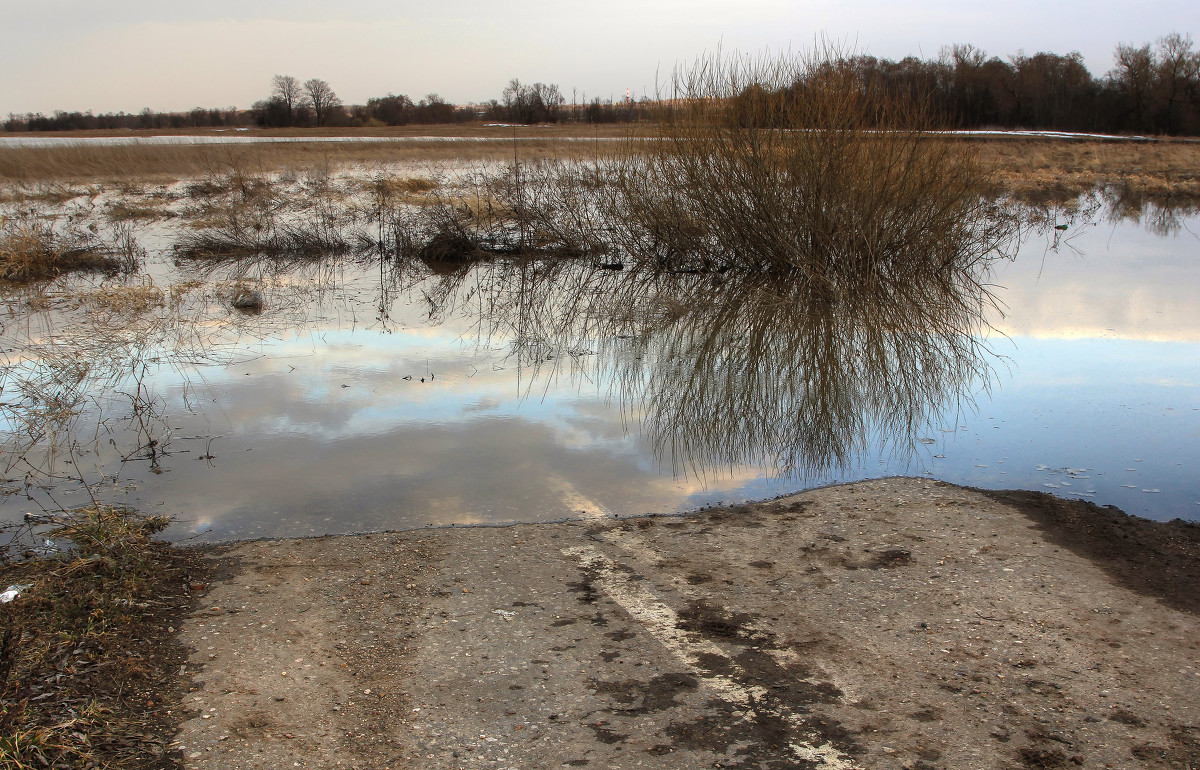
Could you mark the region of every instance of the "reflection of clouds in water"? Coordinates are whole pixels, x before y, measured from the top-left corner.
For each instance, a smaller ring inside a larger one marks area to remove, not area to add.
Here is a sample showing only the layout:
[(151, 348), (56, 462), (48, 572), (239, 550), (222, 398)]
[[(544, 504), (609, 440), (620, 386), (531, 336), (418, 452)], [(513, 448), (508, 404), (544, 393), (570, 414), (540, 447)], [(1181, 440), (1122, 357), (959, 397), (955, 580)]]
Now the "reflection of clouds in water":
[[(1200, 262), (1194, 258), (1199, 241), (1187, 231), (1176, 237), (1159, 238), (1130, 223), (1121, 223), (1111, 227), (1086, 228), (1071, 244), (1074, 250), (1046, 251), (1046, 242), (1033, 237), (1025, 243), (1015, 262), (997, 264), (994, 281), (1004, 288), (997, 293), (1005, 305), (1005, 317), (992, 320), (997, 329), (1006, 334), (1044, 339), (1121, 338), (1154, 341), (1200, 342), (1200, 303), (1194, 302), (1194, 287), (1200, 284)], [(1192, 216), (1185, 221), (1191, 232), (1200, 231), (1200, 217)]]
[[(217, 537), (239, 536), (244, 521), (271, 519), (271, 511), (287, 512), (287, 518), (310, 519), (333, 516), (329, 531), (414, 526), (435, 523), (557, 518), (570, 513), (564, 506), (561, 479), (570, 478), (578, 486), (581, 466), (604, 467), (603, 483), (578, 490), (578, 496), (595, 499), (616, 473), (627, 477), (626, 491), (638, 485), (638, 470), (617, 458), (603, 458), (594, 453), (562, 452), (548, 426), (512, 418), (491, 418), (456, 427), (414, 426), (384, 435), (329, 442), (302, 437), (254, 438), (253, 452), (245, 452), (241, 441), (230, 440), (217, 452), (216, 470), (178, 462), (172, 469), (170, 499), (188, 519), (211, 521)], [(214, 483), (237, 492), (210, 498), (208, 493)], [(274, 523), (289, 531), (290, 524)]]
[(1181, 342), (1153, 342), (1123, 339), (1087, 339), (1069, 340), (1014, 337), (1012, 341), (1017, 351), (1017, 365), (1011, 377), (1002, 378), (1002, 386), (1026, 389), (1047, 387), (1074, 388), (1080, 393), (1093, 391), (1111, 398), (1119, 393), (1136, 400), (1147, 386), (1167, 386), (1185, 389), (1200, 380), (1200, 344)]
[(481, 397), (472, 403), (463, 404), (462, 411), (465, 414), (471, 414), (475, 413), (496, 411), (502, 408), (503, 403), (500, 399), (492, 397)]
[[(598, 402), (594, 402), (572, 399), (570, 403), (571, 410), (561, 415), (559, 424), (563, 432), (564, 442), (585, 446), (596, 443), (617, 442), (624, 440), (629, 433), (638, 431), (638, 421), (627, 416), (623, 418), (610, 406), (606, 407)], [(567, 439), (568, 434), (575, 439)]]
[(221, 440), (214, 448), (214, 469), (181, 454), (171, 460), (170, 473), (145, 482), (159, 487), (170, 508), (189, 533), (203, 532), (212, 539), (420, 527), (429, 524), (469, 524), (493, 521), (523, 521), (672, 511), (723, 495), (737, 498), (740, 488), (761, 478), (758, 470), (744, 467), (703, 479), (666, 477), (646, 461), (646, 453), (601, 446), (587, 449), (562, 445), (555, 427), (518, 418), (488, 418), (451, 427), (413, 426), (385, 434), (327, 443), (309, 436)]

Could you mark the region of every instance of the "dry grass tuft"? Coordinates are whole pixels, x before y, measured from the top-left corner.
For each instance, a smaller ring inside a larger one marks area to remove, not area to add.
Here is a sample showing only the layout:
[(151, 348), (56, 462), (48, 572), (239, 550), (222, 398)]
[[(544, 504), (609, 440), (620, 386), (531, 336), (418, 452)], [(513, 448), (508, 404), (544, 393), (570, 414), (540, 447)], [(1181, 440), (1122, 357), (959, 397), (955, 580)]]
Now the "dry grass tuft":
[(731, 265), (794, 273), (798, 290), (837, 294), (886, 286), (904, 293), (905, 286), (967, 270), (1003, 246), (1008, 234), (1003, 223), (991, 217), (984, 197), (992, 179), (972, 147), (934, 140), (929, 131), (938, 128), (923, 105), (862, 84), (836, 50), (824, 50), (809, 58), (762, 59), (709, 57), (675, 78), (679, 99), (646, 150), (619, 159), (620, 221), (636, 223), (621, 245), (636, 257), (692, 268)]
[(149, 203), (129, 200), (119, 200), (111, 203), (107, 206), (106, 215), (110, 221), (147, 220), (158, 220), (173, 217), (173, 213), (164, 206), (163, 202), (157, 201)]
[(124, 317), (142, 315), (152, 310), (164, 307), (166, 303), (166, 296), (163, 291), (152, 283), (148, 282), (143, 284), (128, 286), (104, 286), (75, 295), (72, 299), (72, 306), (76, 308), (85, 308), (89, 311)]
[(98, 240), (78, 233), (59, 234), (50, 225), (33, 218), (0, 219), (0, 280), (19, 283), (50, 279), (67, 272), (80, 271), (114, 272), (132, 267), (117, 255), (108, 252)]
[(362, 189), (377, 198), (389, 201), (399, 200), (407, 196), (417, 196), (432, 192), (438, 189), (440, 185), (438, 181), (425, 177), (380, 177), (362, 182)]
[[(152, 754), (166, 760), (168, 746), (138, 743), (151, 719), (135, 705), (138, 696), (163, 697), (161, 675), (142, 663), (148, 645), (169, 643), (166, 619), (158, 608), (165, 607), (163, 590), (183, 580), (179, 555), (151, 538), (169, 524), (165, 516), (144, 517), (122, 508), (96, 505), (41, 517), (18, 528), (29, 539), (56, 541), (70, 547), (49, 558), (23, 560), (0, 567), (0, 582), (27, 586), (16, 599), (0, 607), (0, 765), (7, 767), (64, 767), (141, 766)], [(19, 556), (22, 541), (12, 529), (0, 554), (10, 559)], [(142, 655), (129, 655), (129, 639), (140, 638)]]

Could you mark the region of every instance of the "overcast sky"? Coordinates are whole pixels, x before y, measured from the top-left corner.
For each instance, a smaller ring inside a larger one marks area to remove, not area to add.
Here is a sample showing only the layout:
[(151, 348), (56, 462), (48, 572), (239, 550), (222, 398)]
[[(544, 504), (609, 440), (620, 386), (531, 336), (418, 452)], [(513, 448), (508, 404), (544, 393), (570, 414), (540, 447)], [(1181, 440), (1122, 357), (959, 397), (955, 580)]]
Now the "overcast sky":
[(985, 4), (961, 0), (890, 1), (878, 0), (613, 0), (578, 3), (567, 0), (342, 0), (338, 3), (303, 0), (210, 0), (182, 3), (165, 0), (0, 0), (0, 114), (81, 110), (137, 112), (146, 106), (158, 111), (220, 106), (246, 107), (267, 96), (275, 73), (324, 78), (348, 105), (392, 92), (417, 99), (433, 91), (455, 104), (498, 98), (509, 78), (558, 84), (566, 97), (622, 97), (628, 87), (635, 97), (653, 92), (675, 66), (717, 48), (747, 52), (806, 50), (822, 35), (860, 52), (895, 60), (911, 54), (934, 59), (943, 46), (967, 42), (1003, 58), (1021, 51), (1081, 52), (1095, 76), (1110, 70), (1116, 43), (1149, 43), (1168, 33), (1198, 34), (1200, 17), (1195, 0), (1071, 0), (1014, 0)]

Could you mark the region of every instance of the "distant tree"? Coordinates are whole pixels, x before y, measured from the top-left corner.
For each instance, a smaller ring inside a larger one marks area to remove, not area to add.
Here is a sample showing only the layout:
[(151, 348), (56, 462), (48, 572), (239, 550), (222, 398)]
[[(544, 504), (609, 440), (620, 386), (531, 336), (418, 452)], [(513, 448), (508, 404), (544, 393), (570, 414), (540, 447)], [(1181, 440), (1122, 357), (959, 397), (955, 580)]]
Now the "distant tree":
[(275, 96), (269, 99), (258, 101), (253, 104), (251, 111), (254, 117), (254, 123), (262, 127), (271, 128), (292, 126), (300, 110), (289, 110), (286, 104), (281, 98)]
[(1010, 87), (1016, 101), (1015, 108), (1004, 122), (1011, 125), (1023, 125), (1032, 128), (1050, 128), (1072, 130), (1096, 129), (1095, 104), (1098, 85), (1084, 65), (1082, 54), (1073, 51), (1065, 56), (1046, 52), (1040, 52), (1032, 56), (1018, 55), (1011, 57), (1015, 70)]
[(285, 110), (286, 118), (286, 125), (293, 125), (295, 120), (295, 111), (300, 105), (304, 97), (302, 87), (297, 78), (289, 75), (277, 75), (273, 79), (272, 98), (278, 100)]
[(1161, 127), (1169, 133), (1178, 133), (1182, 130), (1196, 129), (1197, 109), (1200, 105), (1196, 102), (1200, 94), (1200, 53), (1192, 50), (1193, 41), (1190, 36), (1183, 36), (1178, 33), (1173, 33), (1159, 39), (1156, 43), (1156, 78), (1157, 82), (1156, 105), (1160, 117)]
[(415, 106), (415, 122), (425, 124), (439, 124), (453, 122), (455, 109), (453, 105), (447, 102), (435, 93), (430, 93)]
[(319, 127), (331, 123), (334, 116), (340, 109), (342, 102), (327, 82), (318, 78), (311, 78), (303, 84), (303, 91), (306, 103), (313, 111), (316, 123)]
[(409, 97), (405, 95), (394, 95), (389, 93), (386, 97), (374, 98), (369, 99), (366, 106), (365, 117), (370, 120), (375, 120), (391, 126), (406, 125), (414, 120), (414, 110), (415, 106)]
[(1144, 131), (1147, 124), (1154, 78), (1154, 58), (1149, 44), (1139, 47), (1121, 44), (1116, 47), (1115, 58), (1115, 67), (1107, 74), (1118, 97), (1121, 112), (1117, 117), (1118, 127)]
[(547, 85), (539, 82), (531, 85), (525, 85), (515, 78), (508, 83), (502, 94), (507, 120), (527, 124), (546, 122), (557, 122), (559, 110), (565, 101), (556, 84)]

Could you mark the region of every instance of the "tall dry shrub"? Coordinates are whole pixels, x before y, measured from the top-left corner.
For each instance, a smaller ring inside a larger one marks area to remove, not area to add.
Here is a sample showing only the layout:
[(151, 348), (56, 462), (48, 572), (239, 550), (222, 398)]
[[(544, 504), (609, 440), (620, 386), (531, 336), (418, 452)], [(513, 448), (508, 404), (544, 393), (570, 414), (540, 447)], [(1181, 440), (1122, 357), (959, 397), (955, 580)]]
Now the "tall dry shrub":
[(619, 189), (611, 204), (621, 249), (635, 259), (683, 269), (738, 268), (786, 276), (793, 290), (825, 304), (856, 298), (885, 305), (890, 302), (934, 306), (947, 302), (977, 304), (983, 297), (978, 270), (1009, 245), (1013, 227), (993, 210), (985, 194), (990, 175), (969, 144), (951, 141), (930, 132), (938, 127), (923, 104), (862, 80), (836, 50), (825, 49), (807, 57), (754, 58), (713, 54), (674, 76), (674, 94), (654, 133), (627, 144), (623, 155), (607, 163)]

